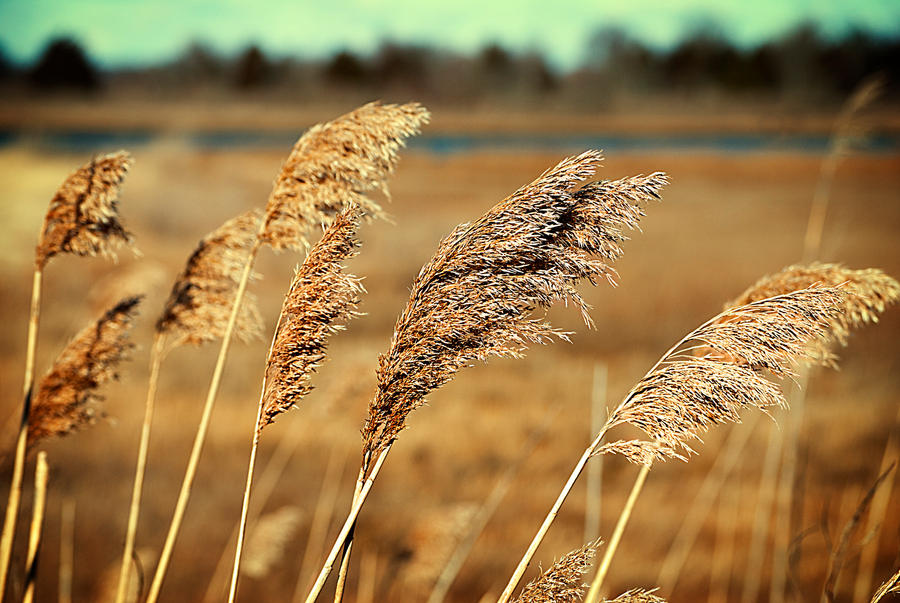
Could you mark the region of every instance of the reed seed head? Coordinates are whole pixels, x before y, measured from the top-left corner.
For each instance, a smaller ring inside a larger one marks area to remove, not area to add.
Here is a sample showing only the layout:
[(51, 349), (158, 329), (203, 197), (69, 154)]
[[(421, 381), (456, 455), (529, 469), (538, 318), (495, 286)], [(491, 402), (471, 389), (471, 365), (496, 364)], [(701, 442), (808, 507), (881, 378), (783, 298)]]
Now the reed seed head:
[(85, 328), (69, 343), (40, 384), (29, 415), (28, 439), (31, 446), (45, 438), (63, 436), (78, 430), (93, 422), (96, 414), (96, 404), (103, 399), (96, 391), (104, 384), (118, 378), (118, 365), (129, 356), (134, 346), (128, 337), (141, 297), (132, 297), (124, 299), (104, 314), (96, 323)]
[(393, 173), (399, 157), (398, 153), (407, 138), (417, 133), (429, 118), (428, 110), (416, 103), (397, 105), (372, 102), (330, 122), (313, 126), (295, 144), (274, 184), (265, 212), (265, 228), (260, 239), (275, 249), (302, 249), (308, 245), (308, 235), (321, 224), (327, 224), (344, 208), (350, 205), (359, 206), (368, 217), (383, 216), (382, 208), (366, 194), (377, 190), (387, 194), (386, 178)]
[(877, 269), (851, 270), (839, 264), (814, 262), (810, 264), (790, 266), (774, 274), (763, 277), (727, 306), (737, 306), (816, 285), (841, 288), (843, 292), (841, 311), (835, 315), (831, 327), (833, 340), (845, 346), (850, 331), (866, 324), (875, 323), (888, 306), (900, 301), (900, 284), (894, 279)]
[[(636, 463), (649, 464), (655, 459), (682, 458), (692, 453), (689, 443), (713, 425), (729, 421), (739, 422), (739, 412), (746, 408), (766, 409), (775, 406), (785, 406), (785, 400), (780, 388), (765, 376), (771, 374), (779, 377), (794, 376), (796, 365), (827, 360), (822, 354), (823, 344), (832, 334), (838, 315), (845, 307), (844, 290), (834, 287), (811, 287), (728, 309), (687, 335), (633, 388), (607, 421), (607, 428), (626, 423), (642, 429), (653, 441), (612, 442), (599, 448), (596, 453), (619, 453)], [(709, 348), (709, 352), (699, 357), (691, 353), (696, 347)]]
[(81, 256), (94, 256), (98, 255), (114, 258), (116, 246), (125, 245), (133, 248), (133, 238), (120, 222), (118, 212), (118, 196), (120, 186), (133, 161), (129, 153), (120, 151), (112, 154), (96, 157), (68, 177), (59, 188), (51, 202), (43, 223), (35, 258), (36, 266), (41, 270), (53, 256), (62, 253), (69, 253)]
[[(221, 338), (225, 332), (238, 286), (262, 215), (257, 211), (250, 211), (228, 221), (202, 239), (188, 260), (184, 269), (175, 282), (156, 327), (157, 334), (165, 337), (168, 346), (175, 347), (186, 344), (200, 345)], [(235, 323), (235, 334), (244, 341), (259, 337), (262, 330), (262, 321), (253, 295), (248, 292), (245, 295)]]
[(275, 418), (293, 407), (312, 390), (311, 377), (326, 357), (327, 342), (330, 335), (345, 328), (345, 323), (354, 316), (363, 289), (360, 279), (344, 272), (344, 263), (356, 254), (359, 246), (356, 233), (361, 217), (361, 210), (351, 206), (342, 211), (334, 220), (295, 272), (283, 304), (281, 315), (266, 368), (263, 396), (263, 413), (258, 430), (273, 422)]
[(513, 603), (566, 603), (580, 601), (584, 594), (586, 585), (582, 583), (583, 577), (590, 569), (598, 548), (602, 544), (599, 539), (563, 556), (539, 577), (527, 584)]
[(607, 280), (613, 284), (616, 274), (612, 264), (621, 254), (626, 230), (635, 228), (643, 213), (640, 203), (656, 198), (668, 179), (662, 173), (584, 184), (594, 173), (602, 157), (599, 151), (588, 151), (578, 156), (566, 159), (494, 207), (475, 222), (458, 226), (439, 246), (437, 252), (414, 279), (408, 304), (398, 319), (388, 353), (380, 357), (377, 371), (378, 385), (363, 432), (366, 453), (388, 446), (403, 428), (408, 413), (424, 404), (425, 395), (449, 381), (460, 369), (493, 356), (520, 357), (529, 344), (547, 343), (556, 338), (567, 339), (570, 334), (556, 329), (539, 313), (558, 301), (567, 301), (579, 308), (586, 323), (591, 326), (588, 307), (575, 288), (578, 282)]
[(625, 592), (613, 599), (604, 599), (604, 602), (613, 603), (666, 603), (665, 599), (654, 594), (656, 589), (648, 590), (637, 588)]

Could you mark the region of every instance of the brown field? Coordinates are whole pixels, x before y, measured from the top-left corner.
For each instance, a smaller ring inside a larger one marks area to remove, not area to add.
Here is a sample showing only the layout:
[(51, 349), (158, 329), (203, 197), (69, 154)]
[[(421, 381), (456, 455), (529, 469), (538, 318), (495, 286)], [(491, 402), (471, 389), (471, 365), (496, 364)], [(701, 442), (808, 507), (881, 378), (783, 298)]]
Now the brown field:
[[(572, 309), (554, 308), (556, 323), (576, 331), (573, 342), (533, 349), (524, 360), (504, 360), (468, 369), (430, 397), (430, 406), (413, 414), (361, 515), (347, 598), (355, 601), (360, 571), (376, 567), (375, 601), (423, 601), (461, 520), (481, 503), (535, 428), (546, 428), (546, 437), (527, 461), (466, 563), (448, 599), (467, 602), (500, 591), (589, 439), (592, 374), (598, 361), (609, 366), (609, 405), (614, 405), (670, 345), (759, 277), (797, 261), (822, 157), (814, 154), (649, 153), (608, 155), (601, 178), (665, 170), (673, 180), (660, 204), (652, 207), (619, 263), (620, 285), (586, 290), (598, 329), (587, 331)], [(47, 444), (52, 476), (36, 600), (56, 600), (61, 508), (68, 498), (76, 502), (74, 600), (102, 601), (118, 568), (143, 408), (151, 328), (174, 278), (199, 237), (240, 211), (263, 204), (286, 149), (203, 151), (165, 140), (132, 150), (137, 162), (123, 189), (121, 211), (144, 256), (111, 262), (62, 257), (47, 269), (37, 371), (42, 374), (68, 338), (122, 294), (147, 293), (134, 339), (141, 345), (119, 383), (106, 390), (108, 419), (80, 434)], [(373, 387), (376, 356), (387, 349), (394, 319), (405, 303), (411, 279), (454, 225), (472, 219), (561, 159), (560, 154), (521, 152), (448, 155), (406, 153), (391, 184), (393, 224), (381, 222), (362, 227), (363, 250), (350, 269), (365, 278), (364, 315), (333, 339), (329, 361), (315, 379), (316, 391), (263, 436), (258, 476), (280, 445), (294, 451), (264, 511), (293, 506), (300, 510), (300, 527), (265, 579), (242, 578), (240, 601), (290, 601), (329, 457), (345, 462), (334, 522), (342, 519), (351, 497), (360, 448), (359, 433)], [(801, 518), (792, 528), (791, 538), (806, 530), (792, 568), (804, 600), (818, 600), (833, 543), (875, 478), (900, 399), (900, 309), (893, 308), (875, 325), (857, 332), (841, 355), (841, 371), (816, 370), (808, 388), (798, 475)], [(161, 596), (168, 601), (201, 601), (238, 515), (267, 342), (234, 346), (186, 519)], [(62, 179), (88, 157), (11, 146), (1, 150), (0, 255), (0, 420), (6, 421), (2, 449), (10, 452), (19, 409), (33, 247), (46, 205)], [(838, 169), (820, 257), (856, 268), (876, 267), (900, 278), (900, 155), (870, 154), (849, 157)], [(150, 550), (149, 573), (164, 538), (217, 349), (177, 349), (163, 365), (137, 548)], [(712, 430), (690, 463), (671, 462), (654, 467), (610, 572), (610, 593), (655, 585), (660, 564), (726, 434), (740, 425)], [(727, 488), (736, 537), (730, 599), (739, 600), (765, 443), (772, 422), (761, 420)], [(715, 506), (673, 592), (672, 601), (703, 601), (709, 589), (717, 536)], [(544, 565), (584, 543), (585, 484), (582, 478), (535, 558)], [(258, 267), (264, 278), (254, 286), (270, 330), (298, 256), (265, 252)], [(604, 461), (601, 530), (607, 539), (638, 469), (617, 458)], [(895, 571), (900, 539), (900, 486), (895, 486), (880, 542), (876, 581)], [(839, 600), (850, 600), (861, 538), (857, 536), (839, 588)], [(15, 548), (20, 569), (25, 539), (20, 531)], [(0, 479), (8, 485), (11, 456), (6, 455)], [(20, 514), (23, 529), (30, 511), (29, 495)]]

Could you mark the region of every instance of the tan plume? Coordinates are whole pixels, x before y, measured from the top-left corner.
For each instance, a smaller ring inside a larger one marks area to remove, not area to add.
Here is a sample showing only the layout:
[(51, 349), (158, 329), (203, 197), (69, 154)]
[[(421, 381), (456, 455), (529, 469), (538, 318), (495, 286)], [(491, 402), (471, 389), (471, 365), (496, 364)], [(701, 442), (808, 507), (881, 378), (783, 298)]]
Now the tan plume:
[(128, 337), (141, 297), (132, 297), (124, 299), (108, 311), (94, 324), (81, 331), (68, 345), (40, 383), (29, 418), (28, 440), (31, 445), (48, 437), (63, 436), (78, 430), (91, 423), (96, 415), (95, 404), (103, 398), (96, 392), (101, 385), (118, 378), (117, 367), (129, 354), (134, 347)]
[(879, 321), (878, 317), (889, 305), (897, 303), (900, 298), (900, 285), (896, 280), (877, 269), (852, 270), (839, 264), (814, 262), (809, 264), (790, 266), (774, 274), (763, 277), (725, 307), (737, 306), (816, 285), (832, 287), (840, 286), (843, 292), (842, 308), (834, 317), (832, 327), (833, 339), (844, 345), (851, 329)]
[[(635, 386), (609, 418), (604, 430), (626, 423), (636, 426), (652, 437), (652, 441), (613, 442), (599, 448), (596, 453), (620, 453), (637, 463), (648, 464), (654, 459), (683, 458), (693, 452), (689, 443), (714, 424), (740, 420), (739, 412), (747, 408), (765, 409), (785, 405), (784, 395), (778, 385), (766, 378), (768, 373), (779, 377), (794, 376), (797, 365), (824, 360), (819, 350), (833, 333), (833, 326), (844, 305), (843, 289), (828, 287), (812, 287), (728, 309), (687, 335), (659, 360), (656, 366)], [(692, 355), (692, 344), (708, 347), (712, 352), (699, 357)]]
[(585, 586), (582, 582), (583, 577), (590, 569), (598, 548), (602, 544), (599, 539), (563, 556), (539, 577), (525, 586), (519, 596), (515, 599), (513, 603), (568, 603), (582, 600), (585, 590)]
[(81, 256), (101, 255), (114, 258), (116, 247), (120, 245), (133, 246), (132, 235), (121, 224), (118, 213), (118, 196), (120, 186), (133, 161), (128, 152), (120, 151), (109, 155), (96, 157), (68, 177), (59, 188), (51, 202), (44, 220), (37, 248), (35, 261), (38, 268), (43, 268), (52, 257), (61, 253), (70, 253)]
[(655, 590), (647, 590), (636, 588), (625, 592), (613, 599), (604, 599), (604, 602), (613, 603), (666, 603), (665, 599), (654, 594)]
[(568, 333), (553, 328), (539, 312), (559, 301), (570, 301), (579, 308), (586, 323), (591, 326), (588, 307), (575, 288), (580, 281), (614, 280), (616, 274), (612, 264), (622, 253), (621, 243), (626, 239), (624, 231), (635, 228), (643, 214), (641, 203), (656, 198), (667, 180), (663, 173), (584, 184), (594, 173), (603, 155), (597, 150), (566, 159), (494, 207), (475, 222), (458, 226), (439, 246), (436, 253), (414, 280), (409, 302), (397, 321), (389, 352), (379, 358), (378, 387), (363, 432), (367, 453), (386, 448), (403, 428), (408, 413), (422, 405), (427, 394), (450, 380), (460, 369), (493, 356), (520, 357), (529, 344), (546, 343), (555, 338), (567, 339)]
[(429, 118), (428, 110), (416, 103), (397, 105), (373, 102), (326, 123), (313, 126), (295, 144), (274, 184), (266, 209), (261, 240), (276, 249), (301, 249), (308, 244), (308, 235), (320, 224), (327, 224), (345, 207), (356, 204), (367, 215), (373, 217), (382, 215), (382, 208), (366, 194), (375, 190), (387, 193), (386, 178), (393, 173), (406, 138), (418, 133)]
[[(157, 333), (164, 336), (171, 347), (187, 344), (200, 345), (222, 337), (226, 328), (236, 293), (261, 217), (260, 211), (250, 211), (228, 221), (202, 239), (188, 260), (184, 269), (175, 282), (161, 315), (156, 324)], [(247, 340), (259, 337), (262, 330), (262, 322), (253, 294), (246, 293), (235, 323), (235, 333), (240, 339)]]
[(312, 390), (311, 376), (325, 359), (328, 336), (343, 329), (347, 320), (354, 316), (363, 289), (360, 279), (344, 272), (344, 263), (356, 254), (359, 245), (355, 235), (362, 215), (356, 207), (348, 207), (338, 215), (295, 272), (283, 304), (281, 315), (266, 368), (262, 403), (263, 411), (258, 427), (260, 431), (278, 416), (291, 408)]

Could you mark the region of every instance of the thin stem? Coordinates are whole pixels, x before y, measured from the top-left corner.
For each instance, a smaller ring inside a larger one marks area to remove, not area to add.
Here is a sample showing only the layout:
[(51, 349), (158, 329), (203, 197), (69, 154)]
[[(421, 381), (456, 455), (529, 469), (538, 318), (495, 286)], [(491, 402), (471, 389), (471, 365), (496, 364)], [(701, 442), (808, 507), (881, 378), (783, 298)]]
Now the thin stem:
[(511, 597), (515, 589), (520, 581), (544, 537), (555, 519), (561, 507), (585, 466), (605, 435), (608, 428), (608, 423), (600, 432), (591, 444), (586, 449), (574, 468), (570, 476), (520, 562), (516, 568), (505, 589), (499, 598), (498, 603), (507, 603)]
[[(584, 542), (589, 542), (596, 539), (600, 530), (602, 477), (603, 459), (599, 457), (587, 467), (586, 497), (585, 508)], [(606, 418), (607, 411), (605, 407), (607, 392), (608, 368), (605, 362), (599, 361), (595, 363), (593, 374), (593, 383), (591, 399), (591, 434), (598, 433)]]
[(127, 593), (139, 515), (143, 484), (145, 475), (153, 413), (162, 356), (164, 337), (156, 334), (151, 352), (150, 372), (145, 409), (145, 413), (143, 421), (128, 521), (125, 543), (116, 594), (116, 603), (124, 603)]
[[(278, 446), (272, 455), (255, 487), (256, 496), (254, 506), (256, 511), (252, 514), (255, 518), (259, 513), (259, 509), (263, 508), (274, 490), (284, 472), (285, 468), (296, 450), (299, 443), (303, 438), (295, 437), (282, 437)], [(235, 523), (228, 541), (221, 554), (215, 570), (209, 584), (203, 600), (207, 602), (218, 600), (220, 596), (224, 594), (224, 583), (227, 579), (227, 561), (231, 558), (230, 554), (232, 542), (236, 542), (239, 524)], [(247, 526), (251, 524), (250, 519)]]
[(25, 459), (27, 451), (27, 437), (29, 417), (33, 395), (35, 355), (39, 320), (42, 278), (42, 270), (39, 266), (34, 269), (29, 322), (28, 329), (23, 394), (24, 402), (17, 440), (13, 472), (0, 545), (0, 603), (4, 600), (5, 588), (9, 571), (10, 560), (21, 495)]
[(620, 515), (608, 545), (605, 549), (604, 556), (585, 599), (585, 603), (595, 603), (599, 601), (600, 591), (621, 538), (650, 469), (651, 464), (644, 464), (637, 477), (624, 507)]
[[(343, 547), (341, 562), (339, 569), (335, 591), (334, 603), (341, 603), (349, 567), (355, 529), (355, 527), (350, 530)], [(351, 507), (358, 500), (364, 481), (365, 472), (370, 458), (367, 455), (361, 466), (355, 487)]]
[(183, 518), (198, 465), (199, 459), (208, 429), (212, 410), (221, 380), (228, 351), (241, 303), (251, 274), (254, 261), (261, 244), (258, 236), (250, 251), (236, 294), (230, 317), (225, 331), (211, 382), (185, 474), (173, 516), (147, 598), (147, 603), (156, 603)]
[(254, 426), (248, 470), (238, 531), (235, 555), (229, 592), (228, 602), (233, 603), (236, 594), (243, 544), (246, 532), (250, 495), (262, 426), (262, 421), (267, 383), (267, 370), (270, 363), (278, 335), (284, 316), (284, 307), (283, 305), (273, 332), (269, 350), (267, 354), (258, 404), (258, 410)]
[(243, 498), (235, 555), (228, 598), (228, 603), (233, 603), (236, 593), (243, 543), (245, 537), (251, 488), (260, 437), (260, 421), (262, 416), (264, 388), (260, 398), (252, 442), (246, 482)]
[(58, 597), (58, 603), (72, 603), (73, 564), (74, 556), (74, 543), (75, 511), (76, 507), (74, 498), (68, 497), (63, 500), (60, 533), (60, 551)]
[(346, 463), (346, 451), (338, 452), (338, 446), (334, 446), (327, 465), (313, 515), (296, 585), (293, 596), (291, 600), (299, 603), (302, 599), (307, 588), (311, 586), (310, 582), (311, 565), (321, 553), (327, 536), (327, 531), (332, 520), (335, 503), (339, 493), (339, 487), (343, 476)]
[(360, 511), (385, 460), (390, 450), (392, 445), (388, 445), (381, 452), (377, 458), (363, 485), (358, 498), (353, 504), (342, 528), (305, 602), (312, 603), (316, 600), (333, 568), (335, 562), (355, 523)]
[(47, 453), (43, 451), (38, 453), (35, 477), (35, 491), (26, 566), (26, 585), (23, 603), (32, 603), (34, 596), (38, 552), (41, 540), (43, 519), (45, 507), (48, 476)]

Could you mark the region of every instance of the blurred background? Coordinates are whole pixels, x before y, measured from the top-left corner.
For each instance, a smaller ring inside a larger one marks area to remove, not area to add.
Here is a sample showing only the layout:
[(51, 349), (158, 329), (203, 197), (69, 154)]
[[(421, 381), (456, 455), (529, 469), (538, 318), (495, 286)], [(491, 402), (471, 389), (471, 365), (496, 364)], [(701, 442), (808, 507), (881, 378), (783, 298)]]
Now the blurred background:
[[(363, 251), (350, 268), (365, 279), (364, 315), (335, 337), (313, 393), (265, 434), (257, 473), (272, 483), (271, 494), (255, 498), (253, 515), (268, 520), (282, 540), (256, 545), (269, 552), (241, 582), (240, 601), (287, 601), (304, 590), (349, 506), (359, 458), (359, 433), (373, 388), (377, 353), (384, 352), (413, 277), (453, 226), (476, 217), (567, 155), (599, 147), (607, 154), (602, 179), (665, 170), (673, 181), (626, 247), (619, 286), (586, 289), (598, 330), (586, 330), (570, 307), (552, 311), (554, 322), (576, 332), (572, 343), (533, 349), (523, 361), (496, 361), (463, 371), (413, 415), (361, 516), (347, 601), (426, 601), (439, 575), (498, 485), (508, 488), (447, 593), (447, 601), (476, 601), (498, 595), (591, 436), (596, 413), (618, 401), (668, 347), (759, 278), (800, 260), (815, 195), (827, 208), (821, 244), (809, 257), (900, 274), (900, 4), (886, 0), (850, 3), (694, 1), (427, 3), (399, 0), (336, 0), (324, 3), (0, 1), (0, 405), (3, 493), (7, 487), (20, 397), (33, 251), (46, 206), (65, 177), (96, 154), (127, 148), (137, 160), (123, 187), (121, 213), (143, 254), (116, 263), (61, 257), (47, 269), (37, 369), (43, 375), (68, 339), (123, 294), (147, 294), (134, 336), (139, 347), (117, 383), (105, 390), (107, 416), (86, 432), (49, 444), (51, 481), (36, 600), (53, 601), (69, 592), (59, 580), (61, 549), (74, 545), (72, 601), (111, 601), (124, 532), (145, 393), (152, 326), (173, 281), (199, 238), (239, 212), (262, 205), (282, 161), (302, 131), (372, 100), (424, 103), (434, 118), (404, 152), (385, 207), (393, 219), (362, 228)], [(864, 601), (900, 563), (900, 496), (892, 471), (866, 503), (877, 477), (897, 459), (900, 311), (893, 307), (878, 324), (854, 334), (837, 371), (813, 371), (800, 415), (781, 412), (712, 430), (690, 462), (654, 466), (609, 574), (608, 593), (658, 585), (671, 601), (813, 601), (838, 568), (837, 601)], [(234, 346), (186, 519), (162, 593), (164, 601), (223, 600), (266, 347), (262, 342)], [(214, 346), (175, 351), (163, 366), (138, 542), (144, 571), (152, 574), (172, 511), (217, 350)], [(619, 459), (593, 459), (593, 478), (581, 477), (526, 578), (590, 539), (609, 537), (638, 469)], [(256, 292), (271, 330), (297, 255), (262, 253)], [(769, 440), (783, 438), (797, 426), (795, 470), (764, 477)], [(793, 475), (788, 523), (772, 500), (777, 475)], [(716, 462), (730, 456), (738, 461), (710, 485), (712, 496), (697, 497)], [(682, 564), (672, 547), (681, 526), (697, 524)], [(25, 537), (18, 537), (14, 569), (24, 565)], [(787, 576), (784, 592), (769, 592), (773, 574)], [(19, 534), (27, 524), (31, 499), (26, 495)], [(8, 591), (21, 592), (21, 570)]]

